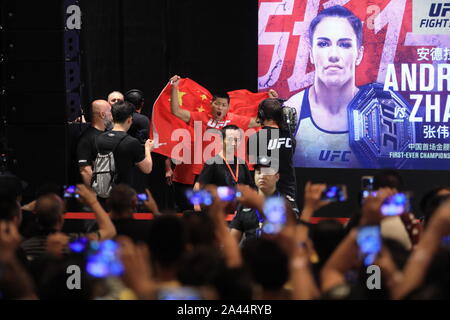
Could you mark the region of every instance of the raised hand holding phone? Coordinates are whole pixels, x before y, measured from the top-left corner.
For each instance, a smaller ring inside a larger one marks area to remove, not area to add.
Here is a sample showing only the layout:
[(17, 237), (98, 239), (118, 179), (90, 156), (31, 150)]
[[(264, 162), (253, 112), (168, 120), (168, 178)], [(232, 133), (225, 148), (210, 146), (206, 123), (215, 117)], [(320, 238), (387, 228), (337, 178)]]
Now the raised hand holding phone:
[(141, 198), (144, 204), (150, 211), (151, 212), (156, 215), (160, 214), (159, 208), (153, 196), (149, 190), (147, 189), (145, 189), (146, 194), (141, 194)]
[(345, 185), (335, 185), (331, 186), (327, 186), (325, 190), (324, 189), (321, 195), (321, 200), (325, 201), (338, 202), (343, 202), (347, 200), (347, 189)]
[(409, 194), (405, 193), (398, 193), (393, 195), (386, 198), (383, 202), (380, 208), (381, 212), (385, 216), (395, 216), (400, 215), (410, 210), (410, 198)]
[(283, 228), (287, 222), (287, 212), (285, 204), (285, 200), (281, 197), (270, 197), (266, 199), (263, 212), (265, 217), (262, 229), (263, 229), (264, 233), (269, 234), (278, 234)]
[(322, 194), (326, 188), (326, 184), (314, 184), (309, 181), (305, 184), (304, 199), (304, 207), (301, 215), (301, 219), (307, 221), (311, 218), (315, 211), (328, 204), (332, 202), (328, 200), (322, 200)]
[(65, 185), (62, 187), (64, 188), (64, 192), (63, 197), (67, 199), (68, 198), (79, 198), (79, 194), (77, 192), (78, 190), (76, 186), (74, 185), (67, 186)]
[(98, 201), (97, 198), (97, 196), (93, 190), (87, 187), (83, 184), (78, 184), (76, 193), (79, 195), (81, 201), (88, 205), (92, 207), (92, 205)]
[(366, 226), (361, 226), (358, 230), (356, 241), (358, 245), (360, 253), (363, 259), (365, 266), (372, 265), (375, 261), (377, 256), (380, 251), (382, 246), (381, 227), (378, 225), (368, 225)]
[(132, 240), (125, 236), (117, 236), (117, 242), (119, 243), (120, 247), (119, 257), (124, 267), (124, 271), (122, 278), (125, 284), (137, 294), (140, 299), (154, 299), (155, 290), (156, 286), (154, 282), (152, 269), (151, 256), (147, 246), (144, 244), (134, 244)]
[(394, 190), (387, 188), (380, 189), (374, 194), (369, 195), (364, 201), (362, 207), (362, 216), (360, 222), (360, 226), (369, 225), (376, 225), (380, 223), (384, 216), (381, 212), (381, 207), (386, 198), (395, 194)]
[(243, 205), (247, 207), (253, 208), (258, 210), (263, 211), (264, 201), (264, 197), (261, 195), (254, 189), (247, 185), (245, 185), (239, 184), (241, 185), (237, 185), (237, 189), (240, 193), (241, 194), (237, 196), (238, 201)]

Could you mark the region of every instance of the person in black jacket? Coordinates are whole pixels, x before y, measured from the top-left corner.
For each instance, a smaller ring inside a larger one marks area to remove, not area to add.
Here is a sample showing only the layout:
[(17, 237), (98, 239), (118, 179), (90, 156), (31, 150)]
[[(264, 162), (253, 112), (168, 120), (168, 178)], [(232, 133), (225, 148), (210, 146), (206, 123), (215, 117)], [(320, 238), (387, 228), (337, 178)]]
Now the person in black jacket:
[(236, 125), (228, 125), (221, 130), (222, 140), (222, 151), (216, 156), (206, 161), (206, 162), (199, 176), (198, 181), (201, 187), (210, 184), (218, 186), (235, 186), (238, 184), (244, 184), (254, 186), (250, 172), (247, 165), (243, 159), (237, 157), (236, 152), (242, 137), (240, 130)]

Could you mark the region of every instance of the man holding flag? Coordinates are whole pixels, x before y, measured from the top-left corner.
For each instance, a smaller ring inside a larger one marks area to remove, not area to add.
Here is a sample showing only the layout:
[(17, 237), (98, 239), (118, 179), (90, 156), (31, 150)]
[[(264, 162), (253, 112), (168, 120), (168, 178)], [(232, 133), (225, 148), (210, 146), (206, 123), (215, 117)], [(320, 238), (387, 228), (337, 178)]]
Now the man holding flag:
[[(192, 135), (189, 147), (192, 151), (188, 157), (192, 161), (184, 161), (178, 164), (173, 173), (173, 179), (177, 194), (177, 198), (185, 199), (178, 204), (180, 210), (191, 209), (184, 195), (184, 190), (193, 186), (197, 175), (201, 172), (204, 162), (209, 159), (203, 159), (203, 152), (207, 144), (203, 139), (204, 133), (212, 129), (219, 130), (228, 125), (235, 125), (244, 131), (250, 128), (260, 127), (256, 117), (259, 102), (268, 97), (278, 97), (277, 93), (273, 90), (262, 93), (252, 93), (246, 90), (238, 90), (227, 93), (213, 95), (207, 90), (188, 78), (182, 79), (175, 74), (171, 79), (155, 103), (152, 124), (152, 136), (157, 142), (158, 148), (154, 151), (176, 160), (181, 160), (173, 150), (179, 143), (172, 138), (173, 131), (177, 129), (187, 129)], [(166, 162), (166, 167), (168, 182), (171, 183), (171, 169), (170, 158)], [(170, 102), (170, 111), (167, 107), (167, 102)], [(197, 141), (200, 138), (202, 142)]]

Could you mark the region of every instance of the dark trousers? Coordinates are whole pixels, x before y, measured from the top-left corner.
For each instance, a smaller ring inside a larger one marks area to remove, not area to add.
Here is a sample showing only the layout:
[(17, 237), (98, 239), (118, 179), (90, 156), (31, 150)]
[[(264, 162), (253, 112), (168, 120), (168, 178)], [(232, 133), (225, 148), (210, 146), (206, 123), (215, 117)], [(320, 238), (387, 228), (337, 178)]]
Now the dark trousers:
[(175, 193), (175, 202), (178, 208), (178, 211), (181, 212), (187, 210), (193, 210), (193, 206), (189, 201), (186, 196), (186, 191), (193, 188), (193, 185), (184, 184), (176, 182), (173, 182), (174, 189)]

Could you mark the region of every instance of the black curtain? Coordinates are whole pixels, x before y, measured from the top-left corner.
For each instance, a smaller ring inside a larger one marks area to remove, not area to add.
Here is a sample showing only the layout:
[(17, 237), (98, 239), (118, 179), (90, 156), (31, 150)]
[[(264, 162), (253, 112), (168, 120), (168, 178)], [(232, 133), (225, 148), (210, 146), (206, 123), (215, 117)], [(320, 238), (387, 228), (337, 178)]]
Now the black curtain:
[[(151, 117), (152, 105), (170, 77), (175, 74), (193, 79), (213, 92), (245, 88), (256, 92), (257, 58), (257, 0), (248, 1), (164, 0), (80, 0), (82, 14), (82, 31), (81, 35), (82, 51), (83, 107), (89, 118), (89, 104), (96, 99), (106, 99), (109, 92), (116, 90), (123, 92), (136, 88), (144, 91), (145, 99), (143, 114)], [(154, 166), (149, 178), (149, 187), (161, 207), (168, 208), (173, 202), (173, 193), (165, 184), (164, 169), (164, 157), (153, 153)]]
[(83, 103), (86, 108), (93, 99), (106, 98), (108, 93), (114, 90), (125, 92), (133, 88), (141, 89), (146, 95), (144, 113), (150, 116), (152, 105), (170, 77), (174, 74), (193, 79), (213, 92), (246, 88), (256, 92), (257, 58), (257, 0), (243, 1), (167, 0), (94, 0), (80, 0), (82, 14), (83, 81), (84, 85)]
[[(105, 98), (108, 93), (114, 90), (125, 92), (130, 89), (137, 88), (144, 91), (146, 98), (144, 114), (150, 116), (153, 103), (162, 89), (173, 74), (191, 78), (211, 91), (226, 91), (245, 88), (257, 92), (257, 52), (258, 0), (252, 0), (81, 0), (82, 20), (83, 77), (84, 87), (83, 98), (85, 109), (93, 99)], [(358, 196), (361, 175), (375, 175), (377, 170), (305, 168), (297, 168), (298, 193), (303, 195), (303, 185), (309, 180), (334, 184), (347, 184), (350, 195), (349, 201), (325, 207), (318, 212), (317, 216), (349, 216), (359, 207)], [(448, 183), (450, 171), (401, 171), (409, 189), (415, 193), (415, 205), (425, 191), (435, 185)], [(154, 192), (162, 192), (160, 187), (164, 179), (164, 169), (161, 157), (155, 156), (156, 161), (154, 169), (150, 177)], [(159, 194), (163, 202), (171, 202), (164, 194)]]

